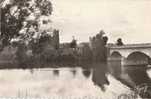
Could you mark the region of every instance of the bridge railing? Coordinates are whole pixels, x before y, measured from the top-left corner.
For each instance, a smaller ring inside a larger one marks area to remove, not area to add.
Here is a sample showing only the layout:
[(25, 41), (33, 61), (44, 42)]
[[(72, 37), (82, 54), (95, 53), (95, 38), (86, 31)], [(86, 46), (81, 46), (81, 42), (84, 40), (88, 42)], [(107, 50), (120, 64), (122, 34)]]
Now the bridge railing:
[(118, 48), (142, 48), (146, 47), (144, 48), (148, 47), (151, 48), (151, 43), (142, 43), (140, 44), (127, 44), (120, 46), (113, 44), (109, 44), (106, 46), (110, 49), (111, 48), (115, 48), (113, 49)]

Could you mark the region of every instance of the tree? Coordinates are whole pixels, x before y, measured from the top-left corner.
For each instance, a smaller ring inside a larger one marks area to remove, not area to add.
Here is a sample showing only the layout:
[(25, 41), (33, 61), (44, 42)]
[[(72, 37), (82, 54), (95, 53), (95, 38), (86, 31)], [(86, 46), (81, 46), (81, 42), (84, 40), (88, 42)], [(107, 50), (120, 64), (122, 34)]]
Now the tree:
[(108, 40), (108, 38), (109, 37), (105, 36), (103, 38), (104, 45), (106, 45)]
[(116, 45), (120, 46), (124, 45), (121, 38), (118, 38), (117, 41)]
[(92, 52), (89, 45), (90, 44), (84, 43), (81, 44), (83, 45), (81, 49), (82, 51), (80, 55), (80, 62), (82, 62), (91, 63), (92, 61)]
[(46, 45), (44, 44), (48, 43), (46, 42), (51, 40), (51, 36), (45, 33), (43, 33), (40, 37), (39, 39), (34, 39), (29, 42), (29, 44), (30, 50), (31, 48), (34, 55), (42, 53), (44, 50)]
[[(52, 11), (52, 5), (50, 1), (48, 0), (10, 0), (12, 1), (6, 4), (3, 4), (2, 8), (1, 6), (1, 30), (0, 39), (2, 43), (3, 48), (4, 47), (11, 43), (12, 40), (15, 39), (21, 40), (25, 42), (31, 41), (33, 39), (38, 38), (38, 36), (43, 32), (39, 30), (41, 29), (40, 28), (41, 22), (40, 24), (40, 19), (45, 16), (45, 17), (49, 17), (51, 15)], [(50, 22), (50, 20), (46, 20), (49, 22)]]
[(76, 48), (77, 46), (77, 42), (74, 37), (73, 35), (73, 39), (71, 43), (70, 44), (71, 49), (72, 48)]
[(102, 36), (106, 33), (102, 30), (94, 37), (93, 36), (92, 43), (93, 57), (95, 62), (105, 62), (106, 60), (106, 50), (107, 50), (105, 46), (107, 44), (108, 38), (107, 36)]
[(92, 45), (93, 61), (94, 62), (93, 65), (93, 69), (94, 69), (93, 73), (92, 80), (94, 83), (95, 84), (99, 86), (104, 91), (105, 89), (104, 84), (109, 84), (107, 77), (106, 79), (107, 67), (107, 50), (106, 46), (108, 39), (105, 35), (104, 37), (105, 32), (102, 29), (91, 41)]

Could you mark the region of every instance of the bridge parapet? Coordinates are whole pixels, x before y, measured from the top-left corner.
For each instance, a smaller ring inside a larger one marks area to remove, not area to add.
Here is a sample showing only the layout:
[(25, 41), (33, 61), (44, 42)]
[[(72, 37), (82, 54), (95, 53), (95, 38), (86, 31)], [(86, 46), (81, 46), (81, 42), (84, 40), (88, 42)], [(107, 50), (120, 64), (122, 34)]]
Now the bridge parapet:
[(112, 48), (130, 48), (137, 47), (135, 48), (140, 47), (151, 47), (151, 43), (142, 43), (140, 44), (126, 44), (121, 46), (113, 44), (108, 44), (107, 47)]
[(140, 44), (126, 44), (121, 46), (113, 44), (108, 44), (107, 47), (113, 49), (124, 49), (127, 48), (125, 49), (129, 48), (127, 49), (132, 48), (151, 48), (151, 43), (142, 43)]

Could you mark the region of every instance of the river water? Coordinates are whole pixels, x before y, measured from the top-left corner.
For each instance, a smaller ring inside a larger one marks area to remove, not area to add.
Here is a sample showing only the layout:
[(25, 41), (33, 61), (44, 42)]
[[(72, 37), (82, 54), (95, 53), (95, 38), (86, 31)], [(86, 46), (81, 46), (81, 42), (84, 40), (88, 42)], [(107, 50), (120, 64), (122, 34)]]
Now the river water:
[[(118, 99), (117, 97), (122, 94), (125, 93), (127, 94), (131, 92), (129, 88), (125, 85), (124, 85), (119, 81), (110, 75), (107, 75), (108, 81), (109, 79), (110, 84), (105, 86), (106, 90), (104, 93), (98, 86), (96, 86), (92, 80), (93, 70), (91, 70), (91, 74), (86, 77), (83, 73), (83, 69), (81, 68), (56, 68), (58, 69), (50, 68), (42, 68), (44, 69), (39, 69), (27, 70), (29, 69), (24, 70), (20, 69), (4, 70), (0, 70), (0, 96), (3, 97), (55, 97), (58, 99), (57, 97), (61, 97), (61, 99), (67, 99), (67, 97), (79, 99), (93, 99)], [(148, 71), (149, 76), (151, 77), (151, 71)]]

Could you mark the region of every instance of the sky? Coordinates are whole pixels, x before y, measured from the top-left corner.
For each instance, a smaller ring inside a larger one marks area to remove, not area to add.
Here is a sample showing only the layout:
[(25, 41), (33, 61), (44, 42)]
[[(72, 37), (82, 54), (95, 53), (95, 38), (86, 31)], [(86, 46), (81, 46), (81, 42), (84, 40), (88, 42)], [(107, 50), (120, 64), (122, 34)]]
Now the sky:
[(99, 31), (103, 29), (106, 33), (106, 34), (109, 38), (109, 42), (116, 42), (117, 38), (122, 38), (124, 43), (151, 43), (151, 12), (150, 14), (151, 6), (151, 0), (52, 0), (53, 6), (53, 13), (51, 17), (52, 21), (52, 27), (56, 28), (60, 30), (60, 38), (61, 42), (67, 42), (72, 40), (72, 36), (76, 36), (75, 37), (78, 41), (79, 42), (85, 42), (89, 41), (89, 37), (95, 36)]
[(151, 12), (150, 14), (151, 6), (151, 0), (51, 0), (53, 5), (53, 12), (50, 18), (52, 21), (51, 25), (52, 27), (60, 30), (60, 41), (63, 42), (70, 42), (71, 40), (74, 35), (78, 42), (87, 42), (89, 41), (89, 37), (95, 36), (100, 30), (104, 30), (109, 39), (109, 42), (115, 43), (118, 38), (122, 38), (123, 42), (126, 43), (151, 43)]

